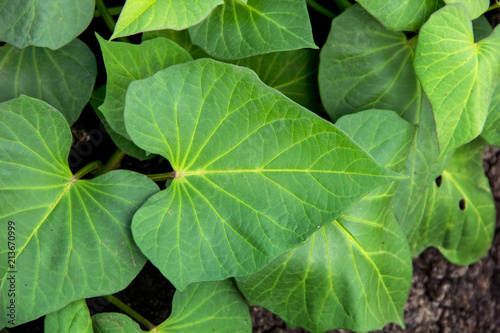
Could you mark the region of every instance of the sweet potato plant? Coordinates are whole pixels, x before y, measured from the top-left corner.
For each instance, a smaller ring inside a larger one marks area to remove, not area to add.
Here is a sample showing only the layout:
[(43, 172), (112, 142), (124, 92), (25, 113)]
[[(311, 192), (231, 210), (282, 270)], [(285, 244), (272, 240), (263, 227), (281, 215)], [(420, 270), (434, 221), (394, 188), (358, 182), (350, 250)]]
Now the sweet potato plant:
[[(487, 144), (500, 145), (500, 91), (497, 87), (500, 62), (500, 30), (491, 28), (483, 13), (499, 6), (486, 0), (358, 0), (356, 4), (343, 0), (317, 2), (306, 0), (128, 0), (108, 9), (103, 0), (48, 1), (0, 1), (0, 112), (0, 328), (17, 326), (45, 316), (45, 332), (210, 332), (252, 332), (248, 304), (263, 306), (289, 323), (317, 333), (340, 327), (357, 332), (379, 329), (391, 321), (404, 327), (403, 309), (412, 279), (412, 260), (428, 247), (437, 247), (449, 261), (467, 266), (486, 254), (494, 233), (495, 211), (491, 190), (482, 169), (482, 152)], [(171, 317), (156, 327), (124, 305), (124, 313), (99, 313), (91, 318), (85, 299), (113, 294), (127, 287), (149, 259), (176, 288)], [(119, 150), (106, 162), (93, 161), (72, 173), (68, 160), (72, 141), (71, 128), (89, 102)], [(170, 163), (159, 173), (144, 174), (118, 168), (125, 153), (140, 163), (151, 159)], [(77, 38), (84, 30), (97, 40), (92, 49)], [(320, 20), (331, 26), (330, 32), (315, 28)], [(95, 87), (97, 74), (106, 78), (105, 85)], [(110, 31), (99, 28), (105, 22)], [(329, 38), (319, 42), (321, 33)]]

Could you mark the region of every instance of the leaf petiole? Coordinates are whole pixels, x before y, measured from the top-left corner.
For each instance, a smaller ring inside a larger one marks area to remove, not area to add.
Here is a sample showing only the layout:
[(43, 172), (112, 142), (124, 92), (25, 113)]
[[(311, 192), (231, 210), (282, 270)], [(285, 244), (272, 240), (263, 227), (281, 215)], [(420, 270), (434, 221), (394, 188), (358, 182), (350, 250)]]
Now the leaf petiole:
[(492, 5), (488, 8), (487, 12), (495, 9), (500, 8), (500, 3), (497, 1), (496, 3)]
[(112, 34), (113, 32), (116, 24), (113, 18), (103, 1), (104, 0), (96, 0), (96, 4), (97, 8), (101, 15), (105, 23), (111, 32)]
[(122, 151), (123, 150), (117, 149), (102, 168), (96, 173), (96, 176), (99, 176), (105, 173), (118, 168), (122, 159), (127, 155)]
[(164, 181), (166, 180), (175, 178), (175, 171), (172, 171), (172, 172), (157, 174), (153, 174), (145, 175), (149, 178), (154, 181)]
[[(123, 8), (123, 6), (118, 6), (114, 7), (108, 8), (108, 11), (111, 16), (118, 16), (121, 12)], [(95, 11), (94, 15), (95, 19), (97, 17), (102, 17), (102, 15), (100, 11), (98, 9), (97, 11)]]
[(74, 179), (80, 179), (84, 176), (91, 172), (96, 170), (102, 167), (102, 162), (100, 161), (93, 161), (85, 166), (77, 172), (74, 175)]
[(308, 5), (315, 10), (320, 13), (332, 19), (336, 17), (337, 15), (326, 8), (319, 4), (313, 0), (306, 0), (307, 5)]
[(107, 295), (102, 297), (123, 311), (138, 322), (146, 327), (151, 331), (156, 332), (155, 325), (124, 303), (119, 299), (116, 297), (112, 295)]

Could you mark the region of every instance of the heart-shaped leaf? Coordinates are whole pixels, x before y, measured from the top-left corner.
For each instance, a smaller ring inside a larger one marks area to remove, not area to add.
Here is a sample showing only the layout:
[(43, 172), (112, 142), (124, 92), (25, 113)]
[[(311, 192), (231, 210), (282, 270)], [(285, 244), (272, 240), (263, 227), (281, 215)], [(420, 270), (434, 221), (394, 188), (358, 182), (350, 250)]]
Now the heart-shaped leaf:
[(238, 59), (258, 54), (304, 48), (318, 48), (314, 43), (306, 3), (302, 0), (248, 0), (248, 4), (238, 0), (226, 0), (223, 6), (218, 7), (201, 23), (189, 29), (192, 41), (210, 55), (222, 59)]
[(497, 82), (498, 70), (498, 61), (500, 61), (500, 29), (495, 29), (492, 35), (475, 44), (474, 42), (472, 26), (467, 9), (461, 4), (448, 5), (436, 12), (422, 28), (420, 32), (415, 59), (415, 68), (424, 89), (432, 105), (436, 125), (441, 157), (456, 148), (472, 140), (481, 133), (486, 119), (492, 94)]
[(33, 1), (31, 0), (17, 0), (15, 1), (2, 1), (0, 8), (0, 39), (21, 49), (31, 45), (42, 47), (47, 47), (55, 50), (65, 45), (82, 33), (92, 20), (95, 7), (95, 0), (62, 1), (56, 0)]
[(70, 125), (74, 123), (89, 100), (97, 75), (97, 68), (94, 54), (84, 43), (77, 39), (56, 51), (45, 48), (31, 47), (19, 49), (8, 44), (0, 47), (0, 73), (2, 89), (0, 89), (0, 102), (7, 101), (23, 94), (43, 100), (62, 112)]
[(319, 82), (321, 98), (326, 109), (331, 118), (337, 120), (340, 116), (362, 110), (374, 108), (394, 110), (401, 114), (418, 114), (421, 104), (421, 97), (420, 84), (413, 70), (413, 40), (408, 41), (404, 33), (390, 31), (369, 14), (360, 5), (353, 5), (338, 17), (333, 20), (331, 31), (320, 55)]
[(131, 83), (127, 94), (125, 116), (127, 130), (135, 143), (143, 149), (166, 157), (174, 168), (173, 180), (167, 189), (149, 199), (134, 216), (133, 227), (134, 239), (145, 254), (178, 289), (182, 290), (190, 283), (248, 275), (257, 271), (283, 252), (301, 243), (319, 227), (331, 221), (372, 189), (400, 176), (380, 166), (346, 135), (331, 124), (291, 101), (275, 90), (264, 85), (252, 70), (207, 59), (200, 59), (195, 61), (170, 67), (149, 78)]
[(389, 1), (385, 0), (357, 0), (368, 12), (375, 17), (390, 30), (399, 31), (415, 31), (419, 29), (430, 16), (432, 13), (443, 5), (442, 0), (393, 0)]
[[(16, 283), (16, 325), (35, 319), (45, 314), (55, 311), (76, 300), (117, 292), (126, 287), (139, 272), (146, 260), (134, 244), (130, 230), (132, 216), (143, 202), (158, 190), (157, 186), (145, 176), (125, 170), (113, 171), (91, 180), (79, 179), (71, 174), (67, 160), (71, 142), (71, 134), (68, 125), (61, 113), (42, 101), (23, 96), (0, 104), (0, 224), (5, 227), (9, 223), (14, 226), (15, 241), (10, 239), (9, 252), (0, 253), (0, 287), (3, 291), (14, 274)], [(5, 310), (10, 301), (7, 293), (1, 293), (0, 327), (5, 325), (7, 319)], [(0, 241), (8, 245), (8, 234), (0, 232)], [(8, 267), (8, 256), (14, 265)]]
[[(252, 331), (252, 326), (248, 307), (232, 280), (196, 283), (189, 286), (182, 292), (177, 291), (174, 295), (171, 314), (169, 318), (155, 328), (156, 332), (174, 333), (215, 332), (248, 333)], [(121, 332), (132, 333), (143, 332), (137, 323), (127, 316), (115, 313), (96, 314), (93, 318), (94, 333), (117, 333)]]
[(192, 60), (192, 57), (181, 47), (167, 38), (157, 38), (145, 41), (138, 45), (121, 42), (109, 42), (97, 35), (100, 45), (106, 69), (107, 76), (106, 95), (104, 102), (99, 108), (105, 117), (108, 123), (115, 132), (126, 139), (131, 140), (125, 128), (123, 115), (125, 104), (125, 95), (127, 88), (131, 82), (148, 77), (152, 75), (160, 70), (172, 65)]
[(44, 326), (44, 332), (70, 333), (78, 332), (81, 333), (93, 333), (91, 317), (85, 300), (80, 300), (70, 304), (58, 311), (49, 314), (45, 317)]
[(194, 25), (205, 19), (214, 8), (225, 2), (222, 0), (127, 0), (118, 20), (111, 39), (135, 34), (146, 31), (168, 29), (182, 30)]
[[(237, 278), (238, 286), (250, 303), (263, 306), (279, 315), (291, 326), (301, 326), (313, 332), (324, 332), (331, 329), (342, 328), (357, 331), (380, 329), (388, 322), (395, 322), (404, 327), (403, 309), (411, 283), (412, 265), (408, 243), (392, 212), (391, 198), (398, 184), (391, 183), (375, 189), (336, 220), (314, 233), (305, 244), (283, 254), (259, 272), (248, 277)], [(378, 162), (395, 170), (404, 169), (415, 131), (415, 127), (402, 119), (393, 111), (369, 110), (341, 118), (336, 124), (373, 156)]]
[(479, 17), (488, 10), (490, 2), (489, 0), (445, 0), (443, 1), (447, 4), (463, 4), (467, 9), (469, 13), (471, 19), (475, 19)]

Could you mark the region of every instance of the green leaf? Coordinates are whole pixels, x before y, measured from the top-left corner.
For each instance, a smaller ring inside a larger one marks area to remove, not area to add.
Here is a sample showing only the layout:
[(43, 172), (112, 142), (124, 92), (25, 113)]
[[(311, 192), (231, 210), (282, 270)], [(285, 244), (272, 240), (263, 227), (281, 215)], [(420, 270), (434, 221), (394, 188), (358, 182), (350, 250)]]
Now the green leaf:
[(156, 155), (148, 153), (138, 147), (130, 140), (122, 136), (114, 131), (110, 126), (107, 120), (99, 109), (104, 101), (105, 96), (106, 86), (104, 85), (94, 91), (89, 102), (97, 115), (104, 126), (107, 132), (113, 141), (116, 145), (121, 150), (128, 155), (138, 159), (142, 161), (156, 156)]
[[(0, 223), (6, 231), (9, 220), (15, 224), (15, 269), (7, 267), (7, 252), (0, 253), (0, 288), (4, 291), (12, 270), (16, 270), (16, 325), (24, 323), (59, 309), (73, 301), (85, 298), (114, 293), (126, 287), (139, 272), (146, 260), (133, 242), (130, 227), (133, 214), (148, 197), (158, 191), (158, 187), (145, 176), (125, 170), (113, 171), (91, 180), (80, 180), (71, 174), (67, 160), (72, 138), (68, 124), (60, 113), (45, 102), (22, 96), (0, 104)], [(1, 293), (0, 327), (4, 325), (6, 320), (5, 310), (9, 300), (7, 293)], [(7, 232), (0, 233), (0, 241), (7, 245)]]
[(492, 33), (493, 29), (487, 18), (484, 15), (472, 21), (473, 25), (473, 28), (474, 40), (476, 43), (482, 40), (487, 37)]
[(189, 35), (188, 30), (174, 31), (176, 30), (165, 30), (152, 31), (143, 33), (142, 37), (142, 41), (152, 39), (158, 37), (164, 37), (169, 39), (173, 41), (184, 48), (194, 59), (205, 58), (209, 57), (201, 48), (193, 44)]
[(70, 333), (76, 332), (83, 333), (93, 333), (92, 326), (92, 321), (85, 300), (80, 300), (70, 304), (58, 311), (49, 314), (45, 317), (44, 326), (44, 332)]
[(313, 40), (312, 31), (305, 1), (301, 0), (248, 0), (247, 4), (237, 0), (226, 0), (223, 6), (218, 7), (200, 24), (189, 29), (189, 33), (194, 44), (198, 45), (211, 56), (222, 59), (238, 59), (254, 55), (278, 51), (284, 51), (305, 48), (317, 48)]
[(216, 6), (224, 3), (224, 0), (127, 0), (122, 10), (111, 39), (136, 34), (142, 32), (154, 30), (169, 29), (182, 30), (194, 25), (205, 19)]
[(101, 47), (107, 75), (107, 81), (106, 96), (104, 102), (99, 108), (105, 117), (108, 123), (114, 131), (126, 139), (131, 140), (125, 128), (123, 115), (125, 104), (125, 94), (130, 83), (136, 80), (142, 79), (150, 76), (162, 69), (172, 65), (192, 60), (192, 57), (180, 46), (168, 39), (164, 38), (157, 38), (143, 42), (139, 45), (120, 42), (109, 42), (96, 35)]
[(41, 99), (45, 101), (62, 112), (70, 125), (74, 123), (89, 100), (97, 75), (97, 68), (94, 54), (84, 43), (77, 39), (67, 45), (55, 51), (46, 48), (30, 47), (19, 49), (7, 44), (0, 48), (0, 73), (2, 89), (0, 89), (0, 102), (12, 99), (22, 94)]
[(497, 81), (498, 71), (498, 59), (500, 55), (500, 30), (496, 29), (489, 37), (476, 44), (474, 42), (472, 26), (467, 9), (462, 5), (448, 5), (436, 12), (422, 28), (420, 32), (415, 59), (415, 68), (424, 89), (432, 105), (436, 125), (441, 157), (456, 148), (472, 140), (481, 133), (487, 116), (490, 100)]
[(167, 189), (150, 198), (133, 218), (133, 237), (143, 252), (178, 289), (182, 290), (190, 283), (252, 274), (262, 268), (281, 253), (301, 243), (319, 227), (331, 221), (372, 189), (399, 176), (380, 166), (347, 136), (333, 125), (294, 103), (275, 90), (264, 85), (252, 70), (207, 59), (200, 59), (195, 61), (170, 67), (145, 80), (133, 82), (128, 89), (125, 116), (127, 129), (134, 142), (143, 149), (166, 157), (175, 171), (173, 181)]
[(340, 116), (362, 110), (376, 108), (394, 110), (401, 114), (417, 114), (420, 109), (421, 97), (420, 84), (414, 72), (413, 65), (413, 40), (408, 41), (404, 33), (389, 31), (359, 5), (353, 5), (333, 21), (331, 31), (321, 53), (319, 72), (319, 84), (322, 101), (331, 119), (337, 120)]
[(464, 5), (467, 9), (471, 19), (475, 19), (479, 17), (488, 10), (490, 4), (490, 0), (445, 0), (443, 1), (447, 4), (460, 4)]
[[(168, 319), (156, 327), (156, 332), (174, 333), (219, 332), (243, 333), (252, 331), (252, 326), (248, 306), (232, 280), (224, 280), (226, 281), (196, 283), (189, 286), (182, 292), (177, 291), (174, 296), (171, 315)], [(115, 333), (123, 332), (130, 333), (143, 332), (137, 323), (127, 316), (120, 314), (113, 314), (105, 313), (93, 316), (94, 328), (95, 333)]]
[[(356, 204), (337, 220), (327, 225), (312, 235), (306, 243), (284, 254), (256, 274), (237, 279), (238, 286), (250, 303), (263, 306), (279, 315), (291, 326), (301, 326), (313, 332), (324, 332), (331, 329), (340, 328), (358, 331), (381, 329), (387, 322), (395, 322), (404, 327), (403, 309), (411, 283), (412, 266), (408, 243), (392, 212), (391, 200), (396, 186), (393, 182), (376, 189)], [(374, 156), (378, 162), (395, 170), (403, 170), (416, 128), (402, 119), (393, 111), (369, 110), (340, 118), (337, 125)]]
[(393, 0), (389, 1), (385, 0), (357, 0), (369, 13), (375, 17), (390, 30), (399, 31), (417, 31), (427, 20), (431, 14), (443, 5), (441, 0)]
[(312, 111), (320, 112), (320, 100), (318, 92), (318, 70), (319, 54), (316, 50), (305, 49), (282, 52), (277, 52), (255, 56), (243, 59), (237, 61), (236, 64), (254, 70), (261, 80), (266, 84), (278, 90), (291, 99)]
[(499, 146), (500, 148), (500, 85), (497, 86), (493, 94), (487, 119), (485, 123), (485, 126), (481, 135), (490, 145)]
[(30, 45), (42, 47), (47, 47), (55, 50), (65, 45), (70, 42), (83, 32), (92, 20), (95, 6), (95, 0), (64, 1), (54, 0), (35, 1), (31, 0), (23, 0), (11, 1), (5, 0), (0, 7), (0, 40), (13, 45), (18, 48), (23, 48)]
[(449, 165), (436, 180), (432, 183), (424, 194), (425, 206), (420, 224), (408, 236), (413, 254), (417, 255), (429, 246), (438, 247), (445, 257), (453, 263), (459, 265), (468, 265), (480, 259), (487, 253), (492, 241), (495, 227), (495, 207), (490, 187), (482, 167), (482, 152), (487, 144), (481, 138), (457, 149)]

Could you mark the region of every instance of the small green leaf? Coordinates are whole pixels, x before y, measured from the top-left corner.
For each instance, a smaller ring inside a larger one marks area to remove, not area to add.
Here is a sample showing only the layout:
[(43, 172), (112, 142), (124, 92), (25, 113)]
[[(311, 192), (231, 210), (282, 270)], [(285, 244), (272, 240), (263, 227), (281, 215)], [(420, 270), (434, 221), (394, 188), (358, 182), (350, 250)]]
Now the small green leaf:
[[(220, 333), (250, 333), (252, 329), (248, 306), (231, 279), (226, 281), (196, 283), (189, 286), (182, 292), (176, 291), (173, 301), (171, 314), (169, 318), (155, 328), (156, 332), (181, 333), (211, 332)], [(130, 317), (116, 313), (104, 313), (93, 316), (93, 324), (95, 333), (139, 333), (143, 332), (138, 325)]]
[(252, 274), (262, 268), (281, 253), (301, 243), (319, 227), (331, 221), (372, 189), (399, 176), (380, 166), (347, 136), (331, 124), (291, 101), (275, 90), (264, 85), (252, 71), (246, 68), (217, 62), (210, 59), (200, 59), (195, 61), (170, 67), (149, 78), (132, 83), (127, 93), (125, 116), (127, 129), (132, 139), (139, 147), (167, 158), (175, 170), (175, 178), (167, 189), (150, 198), (134, 217), (133, 226), (134, 239), (145, 254), (178, 289), (182, 290), (190, 283)]
[(360, 5), (353, 5), (333, 21), (331, 31), (321, 53), (319, 73), (319, 84), (322, 101), (331, 119), (337, 120), (340, 116), (362, 110), (374, 108), (394, 110), (401, 114), (417, 114), (420, 108), (421, 98), (420, 84), (414, 72), (412, 41), (408, 41), (404, 33), (390, 31), (369, 14)]
[(265, 84), (282, 92), (284, 95), (308, 109), (317, 113), (320, 112), (320, 101), (318, 91), (318, 72), (319, 52), (315, 50), (292, 50), (294, 51), (276, 52), (259, 55), (239, 60), (235, 64), (247, 67), (253, 70)]
[(41, 99), (61, 111), (71, 126), (78, 119), (81, 112), (89, 100), (97, 75), (97, 68), (94, 54), (84, 43), (77, 39), (67, 45), (55, 51), (46, 48), (30, 47), (19, 49), (7, 44), (0, 48), (0, 74), (2, 90), (0, 88), (0, 102), (12, 99), (22, 94)]
[(390, 30), (399, 31), (415, 31), (419, 29), (430, 16), (435, 11), (443, 5), (442, 0), (393, 0), (389, 1), (385, 0), (357, 0), (368, 12), (375, 17)]
[(224, 0), (127, 0), (118, 20), (111, 39), (136, 34), (142, 32), (154, 30), (169, 29), (182, 30), (194, 25), (205, 19), (216, 6), (223, 4)]
[[(125, 170), (113, 171), (91, 180), (78, 179), (71, 174), (67, 160), (72, 138), (68, 124), (59, 111), (42, 101), (23, 96), (0, 104), (0, 225), (6, 228), (10, 220), (15, 226), (15, 268), (8, 267), (7, 252), (0, 253), (0, 288), (4, 290), (12, 270), (16, 270), (16, 324), (21, 324), (57, 310), (76, 300), (113, 293), (125, 288), (139, 272), (146, 260), (134, 243), (130, 229), (133, 214), (147, 198), (158, 191), (158, 187), (145, 176)], [(6, 323), (5, 309), (10, 300), (6, 293), (1, 293), (0, 327)], [(0, 233), (0, 241), (7, 245), (7, 232)]]
[(194, 59), (205, 58), (209, 57), (201, 48), (193, 44), (189, 35), (188, 30), (183, 30), (179, 31), (166, 29), (168, 30), (164, 30), (152, 31), (143, 33), (142, 37), (142, 41), (153, 39), (157, 37), (164, 37), (169, 39), (173, 41), (184, 48)]
[(420, 32), (415, 59), (415, 69), (419, 77), (432, 105), (436, 125), (441, 157), (456, 148), (472, 140), (481, 133), (486, 119), (492, 94), (497, 82), (498, 70), (498, 61), (500, 57), (500, 29), (496, 29), (490, 36), (475, 44), (474, 42), (472, 26), (467, 9), (462, 5), (448, 5), (436, 12), (422, 28)]
[(49, 314), (45, 317), (44, 326), (44, 331), (47, 332), (68, 333), (72, 333), (76, 332), (81, 333), (93, 333), (92, 326), (92, 321), (85, 300), (80, 300), (70, 304), (58, 311)]
[[(279, 315), (291, 326), (301, 326), (313, 332), (324, 332), (331, 329), (340, 328), (358, 331), (381, 329), (387, 322), (395, 322), (404, 327), (403, 309), (411, 283), (412, 265), (408, 243), (392, 212), (391, 200), (397, 184), (391, 183), (376, 189), (356, 204), (337, 220), (327, 225), (312, 235), (306, 243), (284, 254), (256, 274), (247, 277), (237, 278), (238, 286), (250, 303), (263, 306)], [(405, 121), (392, 111), (370, 110), (341, 118), (336, 124), (372, 155), (378, 162), (395, 170), (403, 170), (415, 131), (414, 126)]]
[(445, 0), (443, 1), (447, 4), (460, 4), (464, 5), (467, 9), (469, 13), (471, 19), (475, 19), (479, 17), (488, 10), (490, 2), (489, 0)]
[(131, 139), (125, 128), (123, 115), (125, 104), (125, 94), (130, 83), (136, 80), (142, 79), (150, 76), (162, 69), (172, 65), (192, 60), (192, 57), (181, 47), (167, 38), (157, 38), (143, 42), (139, 45), (120, 42), (109, 42), (96, 35), (101, 47), (107, 75), (106, 96), (104, 102), (99, 109), (103, 114), (111, 127), (116, 133), (129, 140)]
[(497, 86), (493, 94), (487, 119), (485, 123), (485, 126), (481, 135), (490, 145), (499, 146), (500, 148), (500, 85)]
[(438, 247), (445, 257), (453, 263), (459, 265), (468, 265), (478, 260), (484, 256), (490, 247), (494, 232), (495, 224), (495, 208), (493, 198), (489, 184), (482, 167), (482, 153), (486, 145), (483, 139), (478, 139), (458, 149), (455, 153), (448, 166), (427, 189), (424, 194), (425, 206), (420, 224), (408, 236), (413, 255), (417, 255), (430, 246)]
[(1, 2), (0, 11), (0, 39), (21, 49), (31, 45), (50, 48), (54, 50), (59, 48), (70, 42), (83, 32), (92, 20), (95, 7), (95, 0), (62, 1), (54, 0), (35, 1), (31, 0), (19, 0), (13, 1), (5, 0)]
[(211, 56), (222, 59), (238, 59), (254, 55), (278, 51), (284, 51), (305, 48), (317, 48), (313, 40), (312, 31), (305, 1), (301, 0), (248, 0), (247, 4), (238, 0), (226, 0), (223, 6), (218, 7), (200, 24), (189, 29), (189, 33), (194, 44), (198, 45)]

